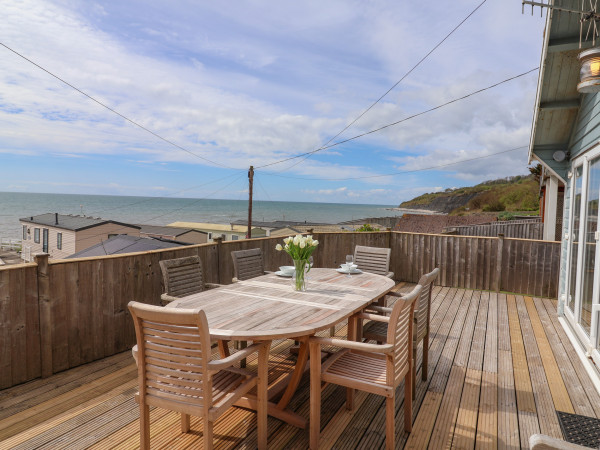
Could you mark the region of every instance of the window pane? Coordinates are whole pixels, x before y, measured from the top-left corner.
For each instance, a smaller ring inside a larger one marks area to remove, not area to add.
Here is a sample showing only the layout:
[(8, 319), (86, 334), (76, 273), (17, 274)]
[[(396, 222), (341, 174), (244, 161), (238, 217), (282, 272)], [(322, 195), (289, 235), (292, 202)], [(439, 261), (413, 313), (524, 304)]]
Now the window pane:
[(570, 230), (571, 235), (570, 238), (571, 247), (570, 260), (570, 273), (568, 299), (567, 306), (574, 312), (575, 293), (576, 287), (577, 263), (580, 235), (579, 231), (581, 210), (582, 178), (582, 168), (581, 166), (575, 169), (574, 174), (573, 186), (574, 192), (574, 199), (572, 211), (572, 218)]
[(597, 230), (598, 210), (598, 205), (600, 190), (600, 157), (590, 162), (589, 171), (586, 206), (585, 240), (584, 245), (584, 258), (582, 270), (582, 280), (580, 316), (579, 323), (589, 334), (591, 319), (591, 306), (593, 299), (593, 291), (595, 264), (596, 248), (595, 234)]

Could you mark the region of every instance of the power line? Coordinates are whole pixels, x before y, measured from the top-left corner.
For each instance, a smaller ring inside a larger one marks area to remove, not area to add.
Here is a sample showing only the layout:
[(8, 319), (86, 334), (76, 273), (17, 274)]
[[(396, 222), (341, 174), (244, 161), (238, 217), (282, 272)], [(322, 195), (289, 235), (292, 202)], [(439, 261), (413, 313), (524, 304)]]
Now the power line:
[(312, 151), (303, 153), (295, 156), (289, 157), (279, 161), (255, 167), (258, 169), (268, 167), (283, 162), (303, 157), (303, 156), (310, 155), (363, 137), (383, 130), (407, 121), (414, 118), (436, 110), (478, 94), (508, 82), (519, 78), (538, 70), (540, 67), (536, 67), (520, 74), (503, 80), (494, 84), (449, 101), (424, 111), (412, 115), (400, 120), (385, 125), (375, 129), (371, 130), (341, 141), (336, 142), (332, 144), (321, 147)]
[(126, 116), (88, 94), (82, 90), (58, 76), (48, 70), (0, 41), (0, 45), (50, 75), (66, 85), (70, 87), (91, 100), (101, 106), (107, 109), (132, 124), (151, 134), (157, 138), (187, 153), (205, 161), (225, 168), (233, 169), (233, 168), (201, 156), (179, 145), (168, 139), (164, 138), (158, 134)]
[(342, 181), (364, 179), (377, 178), (424, 171), (445, 167), (490, 157), (523, 149), (528, 148), (527, 144), (522, 146), (509, 149), (482, 156), (470, 158), (458, 161), (425, 168), (404, 171), (400, 171), (386, 174), (356, 177), (338, 178), (319, 178), (297, 177), (286, 176), (274, 173), (262, 172), (266, 175), (287, 178), (303, 180), (335, 181)]
[[(326, 146), (339, 136), (359, 120), (385, 97), (393, 90), (409, 75), (419, 66), (456, 31), (488, 0), (484, 0), (474, 9), (459, 23), (440, 41), (411, 68), (391, 87), (358, 116), (324, 144), (322, 145)], [(306, 155), (306, 158), (280, 171), (281, 172), (287, 171), (311, 156), (312, 153)], [(272, 164), (277, 164), (285, 161), (280, 161)]]

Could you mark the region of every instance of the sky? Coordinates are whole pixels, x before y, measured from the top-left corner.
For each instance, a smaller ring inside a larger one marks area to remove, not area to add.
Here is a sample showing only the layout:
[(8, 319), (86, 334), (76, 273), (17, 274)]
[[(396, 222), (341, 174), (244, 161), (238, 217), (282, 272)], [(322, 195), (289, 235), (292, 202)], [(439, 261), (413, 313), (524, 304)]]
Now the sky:
[[(0, 29), (0, 179), (0, 191), (239, 199), (248, 196), (248, 166), (255, 166), (255, 200), (306, 201), (395, 205), (423, 193), (476, 184), (482, 181), (527, 173), (527, 153), (538, 75), (537, 71), (417, 117), (411, 116), (538, 67), (542, 45), (544, 21), (539, 12), (522, 14), (520, 1), (489, 0), (374, 107), (339, 136), (335, 137), (399, 80), (473, 10), (482, 0), (435, 1), (273, 1), (201, 2), (189, 0), (152, 1), (0, 0), (4, 16)], [(407, 118), (399, 124), (304, 157), (272, 164), (351, 137)], [(42, 68), (122, 115), (117, 115), (46, 72)], [(460, 164), (455, 162), (492, 155)]]

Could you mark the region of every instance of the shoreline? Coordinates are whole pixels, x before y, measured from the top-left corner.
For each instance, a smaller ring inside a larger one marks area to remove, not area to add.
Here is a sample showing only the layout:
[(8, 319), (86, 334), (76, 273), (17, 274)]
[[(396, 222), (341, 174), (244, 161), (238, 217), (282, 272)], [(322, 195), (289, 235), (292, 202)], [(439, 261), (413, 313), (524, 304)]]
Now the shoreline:
[(393, 211), (397, 211), (401, 212), (405, 214), (416, 214), (437, 215), (446, 215), (448, 214), (442, 212), (423, 209), (403, 208), (397, 207), (399, 208), (386, 208), (386, 210)]

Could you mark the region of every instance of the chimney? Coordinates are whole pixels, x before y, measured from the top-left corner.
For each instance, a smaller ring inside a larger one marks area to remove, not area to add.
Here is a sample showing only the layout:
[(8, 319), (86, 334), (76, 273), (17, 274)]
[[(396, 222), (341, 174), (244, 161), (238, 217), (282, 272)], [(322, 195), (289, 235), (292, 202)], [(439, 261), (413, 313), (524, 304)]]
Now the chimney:
[(58, 225), (58, 213), (55, 213), (55, 225)]

